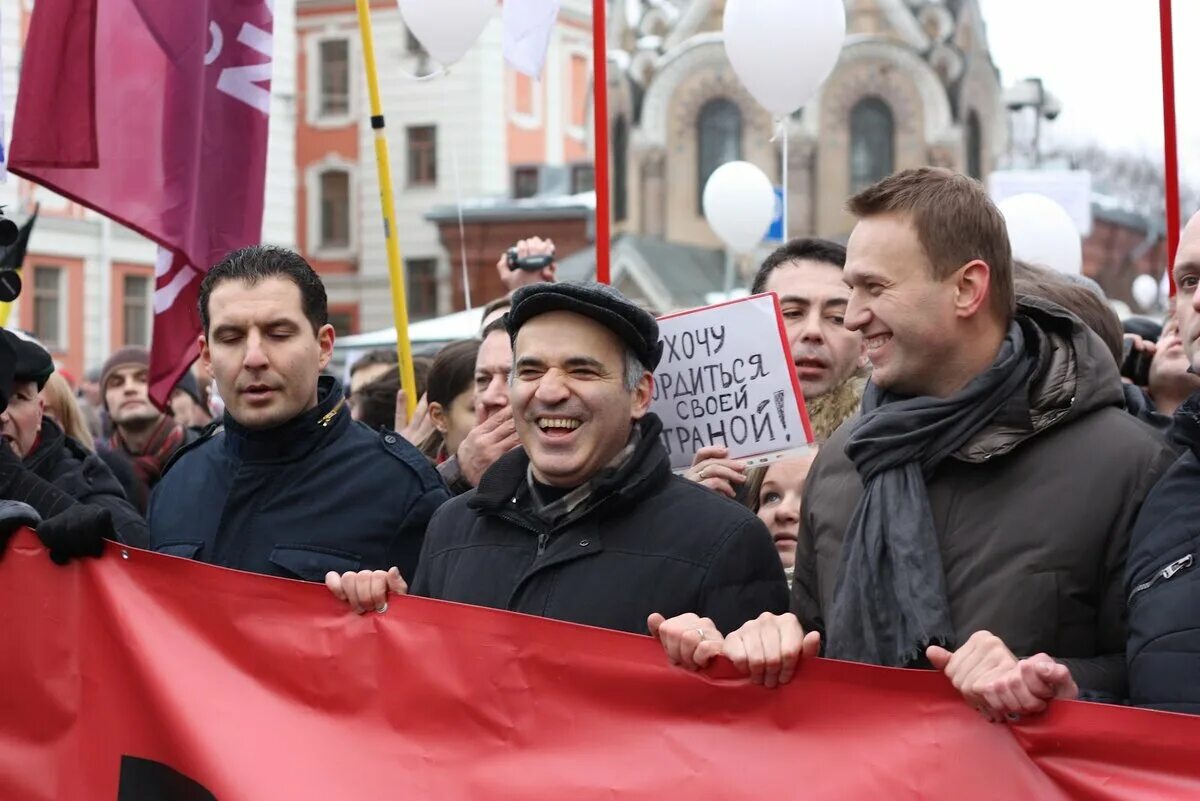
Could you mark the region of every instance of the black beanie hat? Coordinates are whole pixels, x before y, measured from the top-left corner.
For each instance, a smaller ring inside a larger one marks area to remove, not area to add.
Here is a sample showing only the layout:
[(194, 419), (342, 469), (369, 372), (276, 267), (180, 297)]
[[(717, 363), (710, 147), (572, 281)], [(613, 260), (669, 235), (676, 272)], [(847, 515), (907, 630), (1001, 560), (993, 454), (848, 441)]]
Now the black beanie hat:
[(589, 317), (613, 331), (632, 351), (647, 370), (653, 371), (660, 361), (663, 349), (660, 341), (657, 322), (651, 314), (629, 300), (617, 290), (608, 285), (592, 282), (538, 283), (519, 288), (512, 296), (512, 306), (505, 319), (510, 338), (514, 341), (521, 326), (535, 316), (552, 311), (569, 311)]

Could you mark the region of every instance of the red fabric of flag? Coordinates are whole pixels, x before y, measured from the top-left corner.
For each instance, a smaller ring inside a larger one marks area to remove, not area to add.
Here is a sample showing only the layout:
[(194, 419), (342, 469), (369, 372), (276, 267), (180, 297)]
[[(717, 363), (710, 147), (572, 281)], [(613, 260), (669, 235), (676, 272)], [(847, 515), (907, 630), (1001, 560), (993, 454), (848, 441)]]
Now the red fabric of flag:
[(203, 272), (231, 251), (261, 240), (270, 92), (272, 18), (269, 0), (105, 0), (41, 0), (35, 7), (24, 52), (9, 170), (100, 212), (154, 240), (173, 255), (157, 268), (151, 393), (160, 404), (194, 356), (199, 318), (194, 306)]

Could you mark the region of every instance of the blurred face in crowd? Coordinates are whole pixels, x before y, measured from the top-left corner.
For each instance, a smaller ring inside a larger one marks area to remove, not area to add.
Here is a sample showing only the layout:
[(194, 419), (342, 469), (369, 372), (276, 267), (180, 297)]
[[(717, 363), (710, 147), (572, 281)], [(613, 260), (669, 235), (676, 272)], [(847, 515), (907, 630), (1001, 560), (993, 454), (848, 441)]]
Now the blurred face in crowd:
[(514, 351), (514, 371), (511, 397), (517, 434), (529, 457), (535, 478), (548, 485), (567, 488), (578, 487), (597, 473), (625, 447), (634, 421), (646, 415), (651, 398), (652, 378), (648, 372), (643, 372), (633, 392), (625, 388), (625, 347), (619, 338), (606, 327), (582, 315), (562, 310), (535, 316), (519, 329)]
[(1183, 347), (1193, 369), (1200, 371), (1200, 294), (1197, 290), (1200, 285), (1200, 213), (1196, 213), (1188, 222), (1180, 238), (1173, 272), (1177, 289), (1176, 312)]
[(461, 393), (447, 406), (434, 402), (429, 403), (429, 414), (434, 426), (443, 436), (445, 452), (449, 454), (456, 454), (463, 440), (476, 424), (476, 419), (473, 389), (468, 389)]
[(4, 441), (20, 458), (24, 459), (33, 452), (41, 428), (44, 411), (44, 403), (39, 393), (36, 382), (19, 380), (14, 383), (14, 388), (7, 408), (0, 416), (0, 428)]
[(946, 397), (961, 387), (954, 383), (962, 371), (956, 345), (959, 337), (956, 312), (957, 282), (953, 277), (938, 281), (912, 222), (902, 214), (883, 214), (861, 219), (854, 228), (848, 243), (844, 278), (851, 290), (845, 322), (847, 328), (861, 334), (872, 369), (872, 382), (882, 388), (904, 395)]
[(806, 479), (816, 455), (815, 451), (801, 457), (782, 460), (774, 463), (768, 467), (759, 491), (757, 515), (769, 529), (784, 567), (789, 568), (794, 565), (799, 529), (802, 496)]
[(131, 364), (117, 367), (109, 373), (105, 381), (104, 392), (105, 402), (111, 419), (115, 426), (135, 428), (157, 422), (163, 414), (149, 400), (149, 369), (141, 365)]
[(177, 422), (186, 427), (202, 427), (208, 425), (212, 419), (211, 415), (201, 406), (197, 404), (194, 398), (182, 389), (174, 389), (169, 399), (169, 405), (172, 412), (172, 416)]
[(390, 371), (398, 371), (398, 366), (394, 364), (372, 364), (360, 368), (353, 372), (350, 378), (350, 392), (349, 401), (352, 419), (361, 420), (361, 404), (359, 400), (365, 387), (371, 384), (377, 379), (382, 377)]
[(477, 423), (484, 422), (496, 413), (509, 405), (509, 395), (508, 380), (513, 365), (513, 351), (508, 333), (501, 330), (490, 333), (482, 342), (476, 360), (473, 398)]
[(764, 289), (778, 294), (797, 376), (805, 399), (813, 399), (840, 385), (865, 363), (861, 334), (845, 328), (844, 317), (850, 292), (843, 278), (843, 270), (835, 265), (809, 260), (800, 260), (782, 264), (770, 273)]
[(95, 408), (99, 408), (102, 404), (102, 389), (97, 381), (85, 379), (79, 384), (79, 395), (91, 405)]
[(317, 405), (318, 378), (332, 356), (335, 329), (327, 324), (316, 331), (304, 314), (299, 286), (287, 278), (275, 276), (264, 279), (253, 285), (241, 280), (229, 280), (216, 285), (209, 298), (210, 325), (208, 333), (200, 338), (202, 364), (214, 377), (227, 412), (240, 424), (252, 429), (264, 429), (280, 425)]

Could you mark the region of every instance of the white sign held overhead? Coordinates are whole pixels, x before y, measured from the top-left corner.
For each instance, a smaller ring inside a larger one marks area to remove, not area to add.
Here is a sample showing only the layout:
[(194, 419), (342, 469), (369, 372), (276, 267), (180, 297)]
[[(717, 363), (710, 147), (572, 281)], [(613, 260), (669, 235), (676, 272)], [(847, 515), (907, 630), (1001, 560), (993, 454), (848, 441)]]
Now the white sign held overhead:
[(767, 293), (666, 316), (658, 320), (664, 355), (655, 373), (652, 410), (663, 422), (662, 437), (674, 470), (686, 469), (701, 446), (717, 445), (729, 448), (729, 456), (758, 466), (806, 449), (812, 444), (812, 435), (793, 364), (776, 295)]
[(1048, 170), (996, 170), (989, 175), (987, 184), (990, 197), (997, 205), (1011, 197), (1027, 193), (1038, 194), (1051, 198), (1066, 210), (1078, 229), (1081, 237), (1089, 237), (1092, 227), (1092, 211), (1091, 202), (1092, 186), (1091, 175), (1088, 171)]

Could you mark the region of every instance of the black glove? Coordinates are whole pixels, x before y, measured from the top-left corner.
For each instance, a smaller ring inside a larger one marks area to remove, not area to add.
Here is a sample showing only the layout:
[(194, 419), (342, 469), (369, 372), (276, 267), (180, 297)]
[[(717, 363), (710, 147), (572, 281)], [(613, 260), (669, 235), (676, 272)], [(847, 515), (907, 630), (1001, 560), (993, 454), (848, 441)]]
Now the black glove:
[(99, 557), (103, 551), (105, 538), (115, 538), (111, 514), (109, 510), (101, 507), (84, 504), (77, 504), (43, 521), (36, 530), (41, 541), (49, 549), (51, 561), (63, 566), (73, 558), (88, 557)]
[(36, 528), (39, 524), (41, 519), (36, 510), (23, 502), (8, 500), (0, 500), (0, 555), (2, 555), (11, 536), (20, 528), (25, 527)]

